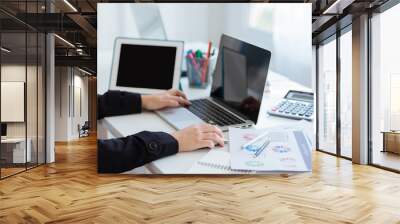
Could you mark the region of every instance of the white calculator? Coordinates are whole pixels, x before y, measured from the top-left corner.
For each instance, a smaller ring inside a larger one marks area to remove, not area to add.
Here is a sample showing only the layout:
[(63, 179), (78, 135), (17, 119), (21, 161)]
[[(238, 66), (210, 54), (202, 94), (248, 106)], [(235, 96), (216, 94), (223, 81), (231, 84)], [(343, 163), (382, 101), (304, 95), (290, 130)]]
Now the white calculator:
[(275, 116), (277, 116), (294, 119), (298, 119), (298, 120), (302, 119), (311, 121), (313, 119), (314, 109), (314, 94), (309, 92), (304, 92), (300, 91), (290, 90), (285, 96), (277, 105), (273, 107), (268, 110), (268, 114)]

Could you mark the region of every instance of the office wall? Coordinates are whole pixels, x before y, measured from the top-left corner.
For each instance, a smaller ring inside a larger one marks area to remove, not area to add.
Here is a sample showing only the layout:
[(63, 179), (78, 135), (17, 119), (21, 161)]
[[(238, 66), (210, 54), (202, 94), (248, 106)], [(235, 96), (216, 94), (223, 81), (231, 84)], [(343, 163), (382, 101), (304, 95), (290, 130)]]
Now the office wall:
[(70, 115), (69, 106), (69, 99), (70, 101), (69, 92), (70, 76), (68, 67), (56, 67), (55, 70), (55, 141), (66, 141), (70, 138), (68, 136), (69, 130), (68, 119)]
[(133, 14), (133, 4), (98, 4), (97, 6), (98, 12), (97, 23), (102, 25), (97, 27), (97, 50), (101, 55), (101, 57), (98, 56), (97, 62), (98, 84), (98, 92), (103, 93), (108, 90), (112, 59), (112, 54), (114, 43), (116, 37), (140, 37), (136, 25), (136, 20)]
[(90, 125), (90, 131), (92, 132), (96, 132), (97, 130), (97, 78), (95, 77), (89, 77), (88, 80), (88, 100), (89, 102), (88, 113)]
[[(23, 122), (7, 122), (7, 138), (25, 138), (25, 134), (29, 140), (31, 151), (31, 163), (28, 164), (28, 167), (33, 166), (37, 163), (44, 163), (44, 153), (45, 149), (44, 142), (45, 128), (44, 119), (44, 78), (43, 70), (41, 66), (31, 65), (24, 65), (13, 63), (15, 64), (3, 64), (1, 67), (1, 81), (17, 81), (24, 82), (26, 86), (26, 107), (22, 108), (24, 114), (26, 109), (26, 120)], [(10, 108), (1, 108), (1, 110), (7, 110)]]
[[(270, 70), (281, 74), (297, 82), (312, 88), (311, 61), (311, 22), (311, 4), (253, 4), (249, 6), (245, 4), (240, 5), (232, 4), (227, 5), (211, 4), (208, 17), (209, 19), (209, 37), (215, 43), (219, 43), (219, 38), (222, 32), (246, 41), (266, 49), (270, 50), (272, 54), (270, 66)], [(270, 21), (264, 23), (262, 20)]]
[[(36, 132), (36, 124), (37, 116), (36, 112), (37, 107), (41, 108), (43, 106), (42, 101), (38, 102), (37, 99), (36, 87), (37, 83), (36, 77), (33, 77), (32, 74), (36, 74), (36, 66), (28, 66), (15, 64), (1, 65), (1, 81), (19, 81), (27, 83), (27, 104), (27, 108), (30, 108), (28, 112), (35, 112), (33, 113), (27, 113), (28, 133)], [(9, 122), (7, 129), (7, 135), (10, 137), (25, 137), (25, 122)], [(25, 76), (26, 70), (28, 73), (27, 79), (28, 78), (27, 82), (25, 80)], [(2, 108), (2, 110), (6, 110), (6, 108)], [(40, 103), (39, 105), (36, 103)]]
[[(78, 125), (82, 126), (85, 122), (86, 121), (88, 121), (88, 109), (89, 105), (88, 98), (88, 77), (86, 76), (82, 76), (82, 72), (81, 74), (78, 70), (75, 70), (74, 79), (74, 84), (73, 82), (74, 88), (73, 104), (72, 123), (72, 134), (73, 138), (77, 138), (79, 135), (78, 129)], [(75, 73), (78, 72), (78, 74)]]
[(86, 76), (76, 68), (68, 67), (56, 67), (55, 72), (55, 83), (56, 87), (55, 96), (55, 141), (67, 141), (78, 138), (78, 125), (83, 125), (85, 121), (88, 121), (89, 114), (88, 111), (88, 77)]
[[(183, 40), (186, 44), (192, 42), (206, 42), (210, 39), (217, 47), (222, 32), (239, 38), (256, 45), (270, 50), (272, 54), (270, 69), (308, 87), (312, 87), (311, 54), (311, 4), (158, 4), (160, 19), (157, 25), (164, 26), (166, 38), (173, 40)], [(98, 53), (102, 56), (98, 58), (98, 92), (103, 93), (108, 89), (114, 39), (117, 37), (150, 38), (147, 34), (143, 34), (137, 26), (137, 17), (135, 17), (135, 9), (147, 10), (148, 4), (98, 4)], [(253, 14), (260, 18), (252, 18)], [(264, 25), (263, 20), (268, 21)]]
[(1, 110), (1, 122), (23, 122), (24, 120), (25, 86), (25, 82), (5, 82), (1, 81), (1, 108), (7, 108), (7, 110)]
[(215, 8), (220, 9), (222, 5), (216, 3), (214, 8), (208, 4), (197, 4), (189, 3), (187, 4), (179, 4), (181, 9), (182, 10), (177, 10), (176, 5), (172, 4), (158, 4), (159, 8), (163, 26), (164, 24), (167, 39), (174, 40), (182, 40), (186, 42), (201, 41), (206, 43), (209, 39), (209, 34), (210, 24), (218, 24), (221, 17), (211, 17), (210, 10)]

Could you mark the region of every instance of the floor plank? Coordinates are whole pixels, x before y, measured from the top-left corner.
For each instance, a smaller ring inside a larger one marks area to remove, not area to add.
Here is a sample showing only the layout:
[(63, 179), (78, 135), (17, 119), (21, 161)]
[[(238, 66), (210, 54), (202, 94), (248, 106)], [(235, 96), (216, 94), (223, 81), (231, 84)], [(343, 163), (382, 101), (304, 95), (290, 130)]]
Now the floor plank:
[(368, 166), (353, 165), (350, 161), (317, 152), (313, 153), (313, 172), (299, 175), (231, 176), (219, 176), (205, 175), (201, 176), (181, 175), (161, 176), (97, 175), (96, 170), (96, 140), (94, 136), (78, 141), (67, 143), (56, 143), (56, 163), (43, 166), (0, 181), (0, 223), (180, 223), (400, 223), (400, 175)]

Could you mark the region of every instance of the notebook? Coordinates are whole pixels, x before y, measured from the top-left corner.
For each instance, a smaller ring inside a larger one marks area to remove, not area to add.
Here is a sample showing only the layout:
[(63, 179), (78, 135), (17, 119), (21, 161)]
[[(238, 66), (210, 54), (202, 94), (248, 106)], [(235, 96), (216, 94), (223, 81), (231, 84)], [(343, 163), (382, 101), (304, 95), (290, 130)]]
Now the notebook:
[(228, 151), (216, 149), (214, 149), (209, 151), (206, 155), (191, 167), (187, 172), (187, 173), (192, 174), (247, 174), (254, 173), (251, 171), (230, 170), (230, 154)]

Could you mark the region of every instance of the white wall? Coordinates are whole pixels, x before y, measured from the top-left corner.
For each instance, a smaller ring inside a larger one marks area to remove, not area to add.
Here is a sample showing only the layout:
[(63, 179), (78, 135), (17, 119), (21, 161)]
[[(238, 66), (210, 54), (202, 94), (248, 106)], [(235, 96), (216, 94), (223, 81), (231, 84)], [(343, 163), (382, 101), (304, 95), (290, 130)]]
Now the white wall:
[[(85, 76), (77, 69), (69, 67), (56, 67), (56, 76), (55, 107), (55, 122), (56, 126), (55, 141), (69, 141), (78, 138), (78, 124), (83, 125), (88, 119), (88, 78)], [(79, 109), (77, 105), (82, 105), (82, 114), (79, 113)], [(80, 98), (81, 102), (78, 102), (79, 98), (79, 89), (81, 96)]]
[[(306, 86), (312, 87), (311, 56), (311, 4), (268, 4), (261, 3), (257, 4), (229, 4), (225, 5), (215, 4), (211, 4), (210, 9), (210, 26), (209, 35), (214, 42), (218, 43), (221, 33), (231, 35), (271, 51), (272, 53), (270, 69)], [(267, 12), (270, 16), (260, 15), (260, 20), (272, 20), (264, 25), (251, 23), (250, 18), (260, 7), (262, 12)]]
[[(1, 65), (1, 81), (15, 81), (22, 82), (26, 83), (26, 71), (29, 75), (36, 74), (36, 67), (30, 66), (25, 67), (25, 65), (11, 64)], [(7, 122), (7, 133), (8, 137), (25, 137), (25, 130), (26, 122)], [(31, 113), (27, 113), (27, 118), (29, 123), (28, 126), (28, 135), (34, 131), (32, 130), (36, 130), (36, 122), (37, 118), (36, 113), (32, 113), (32, 109), (26, 109)], [(35, 102), (32, 106), (36, 107), (36, 89), (28, 88), (27, 98), (27, 103), (30, 104), (33, 102)], [(30, 86), (36, 86), (36, 81), (31, 80), (31, 77), (28, 76)], [(1, 110), (6, 110), (10, 108), (1, 108)], [(34, 121), (34, 124), (31, 123)], [(24, 110), (24, 108), (21, 109)]]
[(71, 79), (70, 68), (66, 67), (56, 67), (55, 70), (55, 141), (68, 141), (70, 138), (70, 122), (69, 124), (70, 116), (70, 111), (69, 106), (70, 102), (69, 87), (70, 89)]
[[(26, 73), (26, 69), (25, 65), (11, 64), (7, 65), (2, 65), (1, 68), (1, 80), (4, 81), (17, 81), (26, 82), (25, 77)], [(7, 137), (25, 137), (25, 126), (26, 126), (25, 122), (10, 122), (12, 123), (7, 123)], [(1, 108), (1, 110), (5, 110), (8, 108)]]
[[(7, 81), (14, 82), (23, 82), (26, 87), (26, 108), (25, 105), (25, 101), (20, 103), (24, 104), (17, 108), (7, 107), (1, 107), (2, 112), (13, 113), (20, 113), (23, 117), (26, 112), (26, 121), (24, 117), (22, 122), (7, 122), (7, 137), (14, 138), (24, 138), (25, 134), (30, 141), (32, 161), (36, 162), (37, 157), (40, 163), (44, 163), (44, 154), (45, 147), (44, 136), (45, 132), (44, 128), (45, 124), (44, 109), (44, 94), (45, 92), (43, 88), (44, 82), (44, 74), (41, 66), (36, 66), (14, 63), (6, 63), (1, 66), (1, 80), (7, 82)], [(20, 89), (18, 93), (24, 95), (24, 89)], [(2, 95), (2, 98), (7, 96)], [(3, 95), (3, 89), (2, 90)]]
[[(270, 50), (272, 55), (270, 70), (280, 73), (295, 81), (308, 86), (312, 87), (311, 68), (311, 4), (249, 4), (245, 3), (225, 4), (191, 4), (158, 4), (162, 22), (168, 39), (175, 40), (183, 40), (186, 44), (190, 42), (206, 42), (210, 40), (218, 46), (221, 34), (225, 33), (239, 38), (251, 43)], [(145, 10), (148, 4), (108, 4), (98, 4), (98, 93), (104, 93), (108, 89), (114, 39), (117, 37), (125, 37), (140, 38), (134, 14), (135, 8)], [(272, 15), (264, 19), (270, 20), (271, 27), (254, 26), (250, 25), (250, 15), (251, 7), (255, 8), (264, 7)]]
[(209, 28), (208, 30), (209, 21), (213, 20), (215, 22), (217, 21), (212, 18), (210, 18), (209, 9), (210, 8), (209, 4), (199, 4), (188, 3), (184, 4), (180, 4), (178, 9), (176, 4), (158, 4), (163, 24), (165, 28), (167, 39), (172, 40), (182, 40), (186, 42), (197, 41), (207, 42), (209, 37)]
[(99, 93), (103, 93), (108, 90), (109, 76), (111, 70), (112, 58), (112, 53), (115, 37), (138, 37), (138, 31), (136, 25), (135, 18), (133, 14), (133, 4), (112, 4), (108, 3), (106, 4), (98, 4), (97, 7), (98, 11), (97, 22), (98, 26), (97, 43), (97, 52), (101, 53), (97, 56), (98, 90)]
[[(88, 120), (88, 105), (89, 107), (88, 100), (88, 80), (87, 76), (82, 76), (82, 73), (80, 73), (76, 74), (77, 70), (75, 70), (74, 81), (73, 86), (74, 84), (74, 92), (72, 98), (74, 98), (74, 107), (75, 113), (72, 114), (71, 126), (72, 128), (71, 132), (72, 138), (79, 138), (78, 125), (82, 126), (86, 120), (87, 122)], [(80, 114), (80, 110), (82, 110), (81, 112)]]
[(83, 123), (86, 121), (88, 121), (88, 104), (89, 106), (88, 97), (88, 77), (86, 76), (76, 75), (75, 78), (75, 85), (81, 88), (82, 92), (81, 98), (82, 102), (82, 116), (80, 116), (80, 122)]

